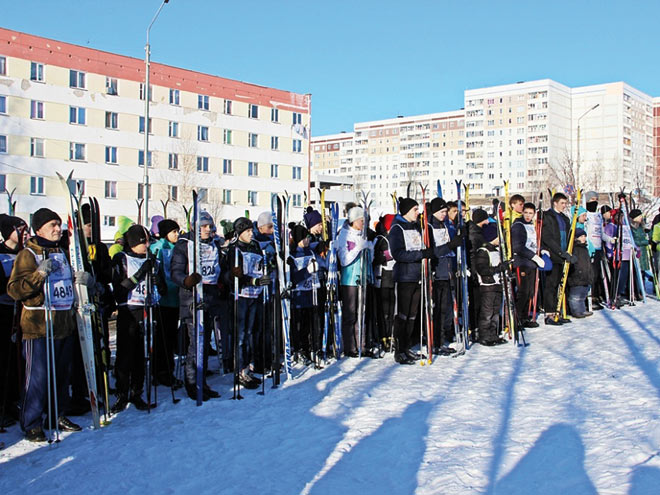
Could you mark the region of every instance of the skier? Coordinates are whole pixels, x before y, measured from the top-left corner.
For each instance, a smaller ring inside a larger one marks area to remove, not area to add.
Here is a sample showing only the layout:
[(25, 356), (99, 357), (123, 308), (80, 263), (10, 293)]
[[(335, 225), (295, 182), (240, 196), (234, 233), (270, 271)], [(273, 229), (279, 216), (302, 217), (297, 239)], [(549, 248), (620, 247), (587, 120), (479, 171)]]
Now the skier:
[(593, 277), (591, 265), (591, 260), (587, 245), (587, 234), (585, 230), (581, 228), (576, 228), (573, 252), (576, 261), (571, 264), (568, 279), (568, 302), (571, 314), (574, 318), (583, 318), (594, 314), (590, 311), (586, 310), (585, 302)]
[[(650, 275), (650, 263), (646, 246), (649, 246), (649, 239), (644, 227), (644, 220), (642, 211), (638, 209), (634, 209), (629, 212), (630, 226), (634, 242), (638, 252), (639, 263), (642, 275), (652, 279)], [(641, 292), (638, 288), (638, 292), (641, 293)]]
[[(57, 404), (52, 418), (46, 418), (45, 424), (49, 426), (55, 421), (61, 431), (80, 431), (81, 427), (70, 421), (63, 413), (67, 406), (72, 354), (75, 343), (73, 333), (76, 327), (73, 307), (74, 299), (73, 283), (74, 276), (62, 247), (62, 234), (61, 219), (56, 212), (43, 207), (32, 215), (32, 228), (36, 235), (28, 240), (24, 248), (17, 255), (7, 287), (7, 293), (15, 300), (23, 303), (21, 322), (23, 355), (25, 359), (25, 377), (22, 398), (20, 423), (27, 440), (35, 442), (47, 441), (42, 427), (43, 417), (49, 406), (47, 402), (52, 392)], [(76, 272), (75, 283), (94, 287), (93, 277), (85, 272)], [(52, 341), (48, 342), (47, 310), (52, 318)], [(54, 361), (49, 369), (47, 351), (51, 344), (54, 350)], [(45, 307), (46, 291), (49, 291), (50, 307)], [(47, 389), (50, 381), (52, 391)]]
[(387, 214), (380, 218), (376, 228), (376, 237), (374, 241), (374, 259), (373, 263), (374, 279), (374, 290), (376, 306), (375, 311), (377, 322), (378, 331), (383, 347), (387, 351), (391, 349), (392, 341), (392, 335), (395, 307), (395, 284), (393, 278), (394, 259), (392, 257), (388, 239), (388, 235), (395, 215)]
[(197, 330), (193, 324), (194, 303), (193, 298), (193, 289), (201, 280), (203, 289), (202, 299), (204, 328), (203, 362), (201, 367), (203, 375), (203, 390), (202, 397), (204, 401), (221, 396), (217, 392), (209, 387), (205, 381), (208, 367), (208, 349), (210, 345), (211, 332), (215, 331), (215, 318), (228, 319), (229, 315), (221, 313), (219, 301), (220, 296), (218, 283), (222, 269), (221, 248), (225, 240), (213, 238), (212, 231), (215, 223), (209, 212), (203, 211), (199, 215), (198, 226), (201, 240), (200, 273), (189, 272), (189, 257), (192, 253), (194, 238), (197, 232), (191, 231), (179, 236), (172, 253), (171, 268), (171, 279), (179, 288), (179, 317), (188, 335), (188, 345), (185, 363), (185, 388), (190, 399), (197, 400)]
[(603, 250), (603, 219), (601, 214), (598, 209), (598, 204), (597, 195), (590, 194), (586, 198), (587, 222), (586, 221), (587, 243), (588, 249), (590, 254), (593, 278), (591, 285), (592, 309), (597, 310), (603, 310), (602, 304), (605, 300), (603, 278), (605, 275), (602, 270)]
[[(271, 275), (272, 282), (269, 290), (272, 295), (275, 287), (276, 273), (275, 263), (276, 251), (274, 241), (274, 227), (271, 211), (264, 211), (258, 217), (253, 226), (253, 240), (257, 242), (261, 250), (265, 257), (265, 262)], [(272, 346), (275, 317), (273, 311), (275, 307), (271, 304), (264, 308), (264, 315), (266, 323), (265, 328), (265, 333), (263, 336), (261, 330), (261, 324), (257, 330), (255, 338), (256, 347), (255, 352), (255, 369), (259, 372), (272, 367)], [(266, 350), (266, 355), (262, 356), (264, 347)], [(266, 341), (263, 342), (264, 337)]]

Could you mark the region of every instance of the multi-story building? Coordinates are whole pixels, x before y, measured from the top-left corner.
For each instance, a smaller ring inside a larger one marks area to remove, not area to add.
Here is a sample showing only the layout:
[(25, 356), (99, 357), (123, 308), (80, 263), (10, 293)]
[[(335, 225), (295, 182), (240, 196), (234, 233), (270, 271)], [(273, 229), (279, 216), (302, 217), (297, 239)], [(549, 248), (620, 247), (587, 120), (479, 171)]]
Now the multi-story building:
[(660, 97), (653, 98), (653, 152), (654, 166), (653, 168), (654, 172), (653, 193), (656, 197), (660, 196)]
[[(137, 219), (137, 201), (144, 196), (142, 181), (145, 160), (149, 168), (150, 216), (163, 213), (162, 201), (169, 200), (167, 215), (183, 221), (183, 206), (191, 204), (191, 189), (206, 190), (208, 199), (204, 207), (216, 217), (233, 219), (249, 210), (253, 215), (270, 208), (271, 194), (286, 190), (293, 195), (293, 207), (302, 207), (308, 179), (309, 96), (255, 85), (156, 63), (151, 63), (150, 122), (144, 123), (145, 67), (142, 60), (65, 43), (0, 28), (0, 189), (16, 190), (17, 214), (27, 219), (30, 213), (43, 206), (65, 212), (64, 193), (56, 177), (56, 171), (66, 176), (71, 170), (86, 196), (98, 196), (103, 219), (103, 238), (112, 237), (117, 216), (124, 215)], [(148, 156), (144, 156), (144, 127), (151, 135)]]

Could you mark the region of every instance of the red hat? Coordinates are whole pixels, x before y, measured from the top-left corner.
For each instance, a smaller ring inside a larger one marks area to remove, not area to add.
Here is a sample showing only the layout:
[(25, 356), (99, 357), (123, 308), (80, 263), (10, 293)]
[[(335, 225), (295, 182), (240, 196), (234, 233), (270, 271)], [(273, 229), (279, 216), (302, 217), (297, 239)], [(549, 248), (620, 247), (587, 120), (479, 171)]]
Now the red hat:
[(388, 233), (391, 228), (395, 215), (393, 214), (387, 214), (382, 217), (381, 221), (383, 222), (383, 226)]

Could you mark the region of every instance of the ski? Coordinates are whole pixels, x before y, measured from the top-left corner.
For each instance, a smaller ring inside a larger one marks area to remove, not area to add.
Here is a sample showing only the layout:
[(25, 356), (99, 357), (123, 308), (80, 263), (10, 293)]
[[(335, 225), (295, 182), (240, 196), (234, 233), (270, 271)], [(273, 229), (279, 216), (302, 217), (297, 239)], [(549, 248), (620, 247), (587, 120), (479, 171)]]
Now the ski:
[[(292, 358), (290, 342), (290, 301), (288, 292), (289, 288), (287, 272), (286, 268), (288, 256), (288, 237), (289, 233), (287, 224), (286, 211), (288, 211), (290, 198), (287, 194), (282, 197), (275, 195), (273, 196), (271, 205), (274, 228), (274, 237), (275, 247), (278, 255), (277, 260), (279, 295), (281, 307), (282, 327), (282, 334), (284, 350), (284, 356), (285, 372), (288, 380), (292, 378)], [(276, 349), (279, 356), (280, 349)]]
[[(204, 325), (203, 302), (203, 282), (201, 281), (193, 288), (193, 325), (195, 329), (196, 353), (196, 405), (201, 406), (203, 402), (203, 391), (204, 371), (203, 367), (204, 359)], [(199, 195), (197, 191), (193, 190), (193, 204), (191, 210), (191, 228), (193, 232), (192, 252), (188, 252), (189, 274), (196, 273), (201, 273), (201, 233), (199, 223), (200, 215), (199, 206), (202, 199)], [(233, 366), (239, 366), (235, 362)]]
[[(623, 192), (619, 197), (622, 213), (622, 226), (625, 232), (624, 241), (629, 239), (630, 244), (629, 248), (630, 254), (630, 262), (634, 271), (640, 293), (642, 298), (642, 302), (646, 304), (646, 291), (644, 285), (643, 275), (641, 271), (640, 262), (636, 255), (637, 249), (632, 232), (628, 215), (628, 206)], [(634, 292), (631, 285), (631, 293), (634, 297)], [(632, 268), (628, 271), (632, 273)], [(631, 297), (631, 302), (634, 300)]]
[[(432, 285), (433, 281), (431, 264), (429, 258), (423, 258), (422, 263), (421, 284), (422, 282), (421, 299), (422, 316), (421, 321), (422, 330), (426, 325), (427, 339), (427, 361), (430, 366), (433, 360), (433, 305), (432, 300), (433, 290)], [(423, 209), (423, 215), (421, 216), (422, 226), (422, 240), (424, 248), (430, 248), (429, 217), (429, 209), (426, 200), (426, 194), (427, 188), (420, 184)], [(421, 365), (425, 364), (423, 357), (420, 361)], [(420, 337), (420, 352), (422, 347), (422, 340)]]
[[(358, 339), (357, 343), (358, 358), (362, 358), (362, 344), (365, 337), (366, 306), (369, 274), (368, 270), (369, 258), (369, 250), (364, 248), (360, 255), (360, 269), (361, 273), (358, 288)], [(360, 202), (363, 209), (364, 221), (361, 235), (366, 243), (367, 237), (369, 218), (369, 210), (371, 203), (369, 200), (369, 192), (362, 192)]]
[[(460, 280), (460, 299), (462, 316), (460, 333), (463, 346), (462, 352), (470, 349), (469, 336), (469, 317), (468, 286), (466, 242), (465, 238), (457, 249), (458, 277)], [(464, 223), (462, 203), (461, 197), (462, 193), (462, 180), (455, 180), (457, 191), (457, 198), (458, 212), (457, 217), (459, 230), (463, 229)]]

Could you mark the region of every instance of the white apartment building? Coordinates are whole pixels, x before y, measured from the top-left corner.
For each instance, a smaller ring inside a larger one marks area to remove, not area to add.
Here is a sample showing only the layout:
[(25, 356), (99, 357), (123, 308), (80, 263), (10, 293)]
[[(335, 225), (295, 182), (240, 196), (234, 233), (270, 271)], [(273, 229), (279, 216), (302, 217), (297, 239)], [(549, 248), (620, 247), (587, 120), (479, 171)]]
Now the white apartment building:
[[(183, 207), (191, 205), (191, 189), (206, 190), (208, 201), (203, 205), (218, 221), (223, 218), (233, 219), (249, 211), (252, 216), (270, 208), (272, 194), (289, 191), (293, 205), (302, 215), (303, 197), (308, 185), (309, 96), (232, 80), (156, 63), (151, 63), (150, 118), (146, 127), (144, 120), (144, 64), (141, 60), (8, 30), (0, 28), (0, 190), (15, 190), (17, 214), (28, 220), (30, 213), (41, 207), (48, 207), (62, 213), (66, 212), (64, 192), (55, 174), (68, 175), (71, 170), (86, 195), (99, 198), (103, 224), (103, 239), (113, 238), (117, 216), (124, 215), (136, 220), (138, 209), (136, 201), (143, 198), (144, 162), (148, 162), (150, 187), (149, 215), (163, 214), (162, 202), (168, 201), (167, 215), (185, 225)], [(150, 132), (149, 154), (144, 160), (144, 127)], [(7, 211), (7, 201), (0, 201), (0, 212)]]

